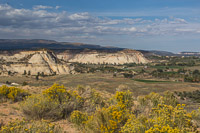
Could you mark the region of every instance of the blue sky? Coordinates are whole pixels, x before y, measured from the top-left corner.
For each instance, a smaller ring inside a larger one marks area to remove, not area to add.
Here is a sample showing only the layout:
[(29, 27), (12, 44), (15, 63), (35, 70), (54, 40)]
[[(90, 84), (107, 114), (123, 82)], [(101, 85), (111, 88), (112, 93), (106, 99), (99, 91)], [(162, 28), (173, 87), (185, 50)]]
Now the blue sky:
[(0, 0), (0, 39), (19, 39), (23, 38), (30, 39), (49, 39), (59, 41), (74, 42), (78, 42), (108, 46), (126, 47), (126, 48), (150, 50), (162, 50), (175, 52), (186, 51), (200, 51), (200, 1), (198, 0)]

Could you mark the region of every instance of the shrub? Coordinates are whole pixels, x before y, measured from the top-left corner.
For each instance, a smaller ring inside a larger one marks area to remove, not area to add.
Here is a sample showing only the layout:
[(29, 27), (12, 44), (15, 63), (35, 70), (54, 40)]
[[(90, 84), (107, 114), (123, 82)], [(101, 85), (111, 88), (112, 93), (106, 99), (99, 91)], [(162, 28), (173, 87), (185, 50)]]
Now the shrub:
[(130, 92), (128, 91), (126, 92), (117, 92), (113, 99), (116, 101), (114, 105), (112, 105), (107, 108), (101, 108), (95, 111), (95, 113), (91, 116), (89, 118), (85, 125), (85, 127), (86, 131), (91, 132), (119, 132), (121, 127), (125, 124), (129, 117), (131, 110), (131, 106), (133, 105), (132, 96)]
[(48, 98), (49, 96), (49, 99), (57, 101), (61, 104), (72, 103), (74, 107), (74, 109), (78, 109), (78, 108), (82, 107), (82, 106), (84, 102), (84, 100), (80, 95), (79, 96), (77, 91), (70, 91), (70, 90), (68, 91), (62, 84), (61, 86), (57, 84), (54, 84), (53, 86), (48, 89), (44, 91), (43, 90), (43, 94), (47, 96)]
[(150, 95), (143, 96), (139, 96), (137, 99), (137, 103), (138, 101), (139, 105), (138, 107), (141, 112), (149, 113), (148, 110), (149, 112), (152, 107), (156, 107), (158, 104), (162, 104), (164, 102), (161, 100), (161, 96), (157, 93), (151, 92), (153, 93), (148, 94)]
[[(114, 133), (120, 132), (131, 133), (136, 133), (145, 132), (149, 133), (164, 132), (172, 132), (176, 133), (183, 132), (196, 132), (196, 125), (194, 120), (199, 118), (199, 114), (198, 110), (191, 113), (189, 113), (184, 109), (184, 105), (177, 104), (176, 97), (172, 93), (166, 92), (162, 96), (157, 93), (151, 93), (148, 95), (143, 97), (139, 97), (136, 103), (137, 106), (134, 107), (132, 94), (128, 91), (124, 92), (116, 92), (116, 95), (112, 99), (110, 107), (100, 107), (91, 115), (87, 117), (86, 114), (82, 113), (79, 111), (74, 112), (71, 116), (71, 120), (73, 119), (74, 123), (87, 132), (96, 133), (104, 132), (105, 133), (109, 132)], [(136, 109), (139, 113), (135, 114)], [(142, 109), (137, 107), (144, 107)]]
[(71, 122), (72, 122), (79, 126), (83, 124), (85, 124), (85, 123), (88, 119), (88, 118), (87, 114), (81, 112), (77, 110), (73, 111), (70, 117)]
[(88, 132), (119, 132), (120, 128), (124, 125), (129, 117), (128, 111), (123, 107), (125, 106), (120, 107), (119, 105), (114, 105), (107, 108), (103, 108), (96, 110), (94, 114), (91, 116), (89, 118), (85, 125), (85, 130)]
[(127, 73), (123, 73), (125, 79), (126, 78), (133, 78), (133, 74)]
[(29, 93), (19, 88), (15, 87), (9, 87), (4, 85), (0, 87), (0, 98), (2, 101), (7, 99), (11, 99), (13, 102), (22, 101), (25, 97), (29, 95)]
[(140, 96), (138, 97), (138, 101), (140, 106), (145, 108), (149, 108), (151, 109), (153, 107), (157, 107), (158, 104), (164, 104), (173, 106), (173, 107), (177, 105), (178, 103), (177, 99), (176, 98), (173, 94), (173, 93), (167, 91), (166, 93), (165, 91), (163, 96), (160, 95), (160, 94), (153, 92), (148, 95), (144, 96)]
[(61, 130), (59, 126), (58, 128), (56, 125), (49, 122), (43, 120), (39, 121), (34, 121), (20, 120), (16, 120), (14, 121), (9, 123), (1, 128), (0, 131), (2, 133), (25, 133), (23, 132), (28, 133), (38, 133), (36, 132), (45, 133), (58, 133), (62, 132), (62, 128)]
[(67, 99), (68, 99), (70, 94), (68, 93), (66, 89), (63, 85), (59, 86), (58, 84), (54, 84), (54, 85), (50, 87), (50, 88), (45, 90), (44, 92), (43, 90), (43, 94), (49, 97), (50, 99), (58, 101), (60, 104), (62, 103)]
[(200, 127), (200, 106), (199, 109), (195, 110), (194, 110), (191, 112), (192, 118), (194, 122), (195, 123), (199, 126), (197, 127)]
[(83, 93), (83, 96), (85, 96), (85, 101), (84, 108), (85, 106), (84, 110), (89, 113), (93, 113), (96, 109), (97, 108), (101, 108), (105, 106), (106, 104), (103, 98), (100, 93), (99, 94), (96, 90), (89, 88), (89, 89), (84, 92), (86, 93)]
[(65, 118), (74, 110), (81, 109), (84, 103), (84, 99), (79, 95), (78, 95), (77, 91), (69, 91), (63, 86), (59, 86), (58, 84), (54, 84), (53, 86), (43, 92), (43, 94), (38, 95), (34, 95), (27, 98), (27, 100), (22, 103), (21, 106), (24, 113), (26, 115), (30, 117), (32, 117), (36, 119), (40, 119), (44, 118), (49, 119), (56, 119)]
[(111, 120), (111, 116), (108, 110), (109, 109), (103, 108), (101, 109), (99, 109), (95, 111), (94, 115), (90, 116), (87, 122), (86, 123), (84, 129), (85, 127), (86, 132), (96, 133), (105, 132), (111, 132), (117, 128), (117, 126), (116, 122), (115, 122)]
[(185, 98), (194, 101), (192, 102), (200, 103), (200, 90), (194, 90), (196, 91), (189, 92), (185, 92), (185, 90), (182, 94), (182, 92), (179, 92), (175, 95), (179, 96), (183, 101)]
[(117, 100), (118, 105), (125, 105), (125, 109), (126, 107), (127, 109), (132, 107), (133, 105), (133, 101), (132, 94), (129, 90), (124, 92), (119, 92), (117, 91), (115, 96), (116, 102)]
[(28, 84), (25, 80), (22, 84), (22, 86), (24, 86), (28, 85)]
[(68, 98), (67, 96), (65, 100), (61, 105), (60, 103), (62, 110), (62, 118), (64, 118), (68, 116), (69, 114), (70, 116), (71, 111), (72, 113), (74, 109), (75, 110), (82, 109), (82, 108), (84, 104), (84, 98), (83, 98), (79, 95), (78, 95), (77, 91), (67, 91), (68, 95), (69, 93)]
[(133, 115), (131, 117), (124, 126), (123, 128), (122, 126), (121, 132), (125, 132), (127, 133), (131, 132), (135, 133), (140, 132), (145, 132), (149, 133), (156, 132), (173, 132), (177, 133), (182, 132), (191, 132), (196, 131), (196, 128), (191, 121), (192, 119), (191, 114), (187, 113), (185, 109), (184, 111), (184, 105), (180, 105), (179, 103), (176, 107), (174, 107), (170, 105), (161, 105), (159, 104), (156, 108), (152, 108), (152, 111), (149, 116), (143, 117), (145, 116), (141, 117), (141, 116), (137, 118)]
[(162, 100), (164, 104), (173, 106), (174, 108), (178, 103), (177, 99), (174, 95), (174, 94), (168, 91), (164, 92), (164, 95), (162, 96)]
[(43, 119), (41, 118), (49, 119), (51, 118), (56, 119), (61, 117), (61, 109), (59, 103), (56, 101), (54, 101), (43, 95), (39, 94), (34, 94), (36, 95), (29, 96), (26, 100), (21, 103), (21, 107), (24, 114), (29, 117), (33, 119)]

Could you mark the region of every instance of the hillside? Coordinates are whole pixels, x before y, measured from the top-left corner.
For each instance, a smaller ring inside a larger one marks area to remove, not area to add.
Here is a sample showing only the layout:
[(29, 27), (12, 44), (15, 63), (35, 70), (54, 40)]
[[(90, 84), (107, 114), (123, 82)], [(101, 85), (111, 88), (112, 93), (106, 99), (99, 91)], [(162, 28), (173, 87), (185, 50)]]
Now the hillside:
[(62, 74), (66, 74), (73, 73), (73, 67), (72, 63), (108, 64), (117, 64), (134, 63), (138, 64), (142, 63), (144, 64), (149, 62), (143, 55), (141, 52), (134, 50), (112, 47), (105, 47), (98, 45), (94, 45), (78, 43), (61, 42), (57, 42), (52, 40), (41, 40), (37, 39), (31, 40), (27, 39), (0, 39), (0, 71), (2, 76), (6, 74), (11, 73), (15, 74), (31, 73), (31, 75), (36, 75), (39, 73), (44, 73), (45, 75)]
[(30, 75), (37, 75), (38, 73), (42, 73), (46, 75), (61, 74), (67, 74), (72, 73), (73, 67), (66, 63), (59, 60), (53, 52), (49, 51), (44, 51), (40, 50), (42, 51), (23, 51), (13, 55), (8, 55), (6, 56), (5, 54), (1, 55), (0, 56), (1, 61), (0, 66), (0, 71), (2, 75), (6, 74), (9, 72), (13, 74), (17, 73), (18, 74), (30, 73)]
[(152, 56), (180, 56), (171, 52), (166, 51), (152, 50), (137, 50), (140, 51), (145, 57)]
[(0, 50), (37, 50), (43, 48), (45, 48), (53, 50), (59, 50), (74, 49), (83, 49), (87, 48), (89, 49), (106, 50), (121, 50), (124, 48), (108, 47), (104, 47), (99, 45), (95, 45), (79, 43), (61, 42), (59, 42), (51, 40), (31, 39), (0, 39)]
[(95, 50), (91, 51), (91, 50), (82, 51), (78, 53), (73, 52), (69, 51), (65, 51), (61, 53), (58, 54), (58, 58), (68, 62), (88, 63), (95, 64), (120, 64), (131, 63), (135, 63), (137, 64), (142, 63), (144, 64), (149, 62), (143, 55), (143, 54), (137, 51), (133, 50), (125, 49), (125, 50), (114, 52), (100, 52)]

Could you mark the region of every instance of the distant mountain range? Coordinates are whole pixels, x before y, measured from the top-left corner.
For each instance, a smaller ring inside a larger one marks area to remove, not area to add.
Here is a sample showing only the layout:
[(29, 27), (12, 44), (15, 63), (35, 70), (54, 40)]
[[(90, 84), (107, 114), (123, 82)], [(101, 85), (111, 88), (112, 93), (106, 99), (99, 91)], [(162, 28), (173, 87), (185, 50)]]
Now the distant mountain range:
[[(120, 51), (125, 49), (126, 48), (111, 47), (107, 47), (98, 45), (88, 44), (79, 43), (63, 42), (58, 42), (53, 40), (35, 39), (0, 39), (0, 49), (1, 51), (8, 50), (6, 51), (13, 50), (33, 50), (44, 49), (44, 48), (56, 51), (73, 50), (71, 51), (77, 52), (82, 51), (86, 49), (93, 50), (101, 51), (114, 52)], [(139, 51), (146, 56), (156, 55), (161, 56), (200, 56), (200, 52), (181, 52), (177, 54), (171, 52), (155, 50), (136, 50)]]
[(152, 50), (137, 50), (139, 51), (145, 55), (146, 56), (152, 56), (154, 55), (157, 56), (155, 55), (160, 56), (175, 56), (177, 55), (171, 52), (164, 51)]
[(35, 39), (31, 40), (27, 39), (0, 39), (0, 50), (33, 50), (38, 49), (45, 48), (53, 50), (59, 50), (82, 49), (102, 50), (123, 50), (123, 48), (111, 47), (104, 47), (99, 45), (95, 45), (79, 43), (62, 42), (58, 42), (53, 40), (47, 40)]
[(159, 56), (200, 56), (200, 52), (181, 52), (176, 54), (176, 53), (169, 52), (165, 51), (149, 50), (150, 51), (146, 50), (136, 50), (139, 51), (145, 56), (154, 56), (152, 55)]

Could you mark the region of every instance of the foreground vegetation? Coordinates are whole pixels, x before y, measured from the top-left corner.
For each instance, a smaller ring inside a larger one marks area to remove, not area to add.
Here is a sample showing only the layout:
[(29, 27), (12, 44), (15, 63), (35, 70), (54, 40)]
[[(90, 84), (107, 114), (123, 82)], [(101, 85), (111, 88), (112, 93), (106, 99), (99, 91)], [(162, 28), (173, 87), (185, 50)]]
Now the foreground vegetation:
[[(14, 82), (23, 85), (19, 87), (0, 86), (0, 110), (7, 111), (4, 107), (12, 105), (18, 105), (10, 107), (16, 110), (7, 114), (4, 112), (0, 111), (0, 132), (9, 133), (28, 132), (26, 133), (39, 132), (47, 133), (52, 132), (58, 133), (66, 131), (65, 127), (71, 127), (74, 129), (68, 132), (108, 133), (115, 133), (119, 132), (128, 133), (173, 133), (199, 132), (200, 122), (200, 93), (199, 89), (200, 85), (200, 61), (199, 57), (150, 57), (154, 61), (147, 64), (126, 64), (122, 65), (102, 64), (83, 64), (75, 63), (75, 69), (78, 74), (70, 75), (65, 75), (43, 76), (39, 74), (38, 79), (28, 74), (24, 74), (17, 78), (12, 76), (4, 77), (0, 77), (0, 83), (11, 83), (9, 85)], [(16, 111), (20, 112), (16, 119), (11, 120), (4, 118), (16, 116)], [(70, 122), (61, 127), (60, 121), (65, 121)], [(84, 85), (84, 87), (80, 86), (76, 87), (78, 83)], [(60, 84), (53, 84), (55, 82)]]
[[(199, 127), (200, 115), (200, 108), (189, 113), (185, 108), (187, 105), (179, 103), (179, 99), (171, 92), (167, 92), (160, 94), (153, 92), (147, 95), (135, 97), (132, 92), (124, 88), (118, 88), (118, 91), (114, 94), (108, 95), (91, 88), (79, 86), (73, 89), (67, 88), (62, 85), (55, 84), (49, 88), (42, 91), (42, 93), (25, 95), (27, 96), (21, 98), (21, 92), (26, 92), (23, 90), (17, 91), (15, 97), (17, 99), (22, 99), (17, 101), (11, 100), (11, 102), (19, 102), (21, 111), (23, 112), (25, 119), (17, 120), (6, 124), (2, 123), (0, 125), (0, 132), (4, 133), (26, 132), (28, 133), (33, 132), (43, 132), (47, 133), (52, 132), (63, 132), (59, 125), (54, 123), (57, 121), (66, 119), (73, 123), (74, 127), (81, 132), (102, 133), (112, 133), (122, 132), (126, 133), (135, 132), (135, 133), (142, 132), (150, 133), (165, 132), (171, 133), (188, 132), (198, 132), (197, 128)], [(10, 100), (10, 99), (4, 91), (0, 91), (0, 95), (4, 97), (4, 99)], [(9, 89), (13, 87), (1, 86), (0, 90), (4, 90), (3, 88)]]

